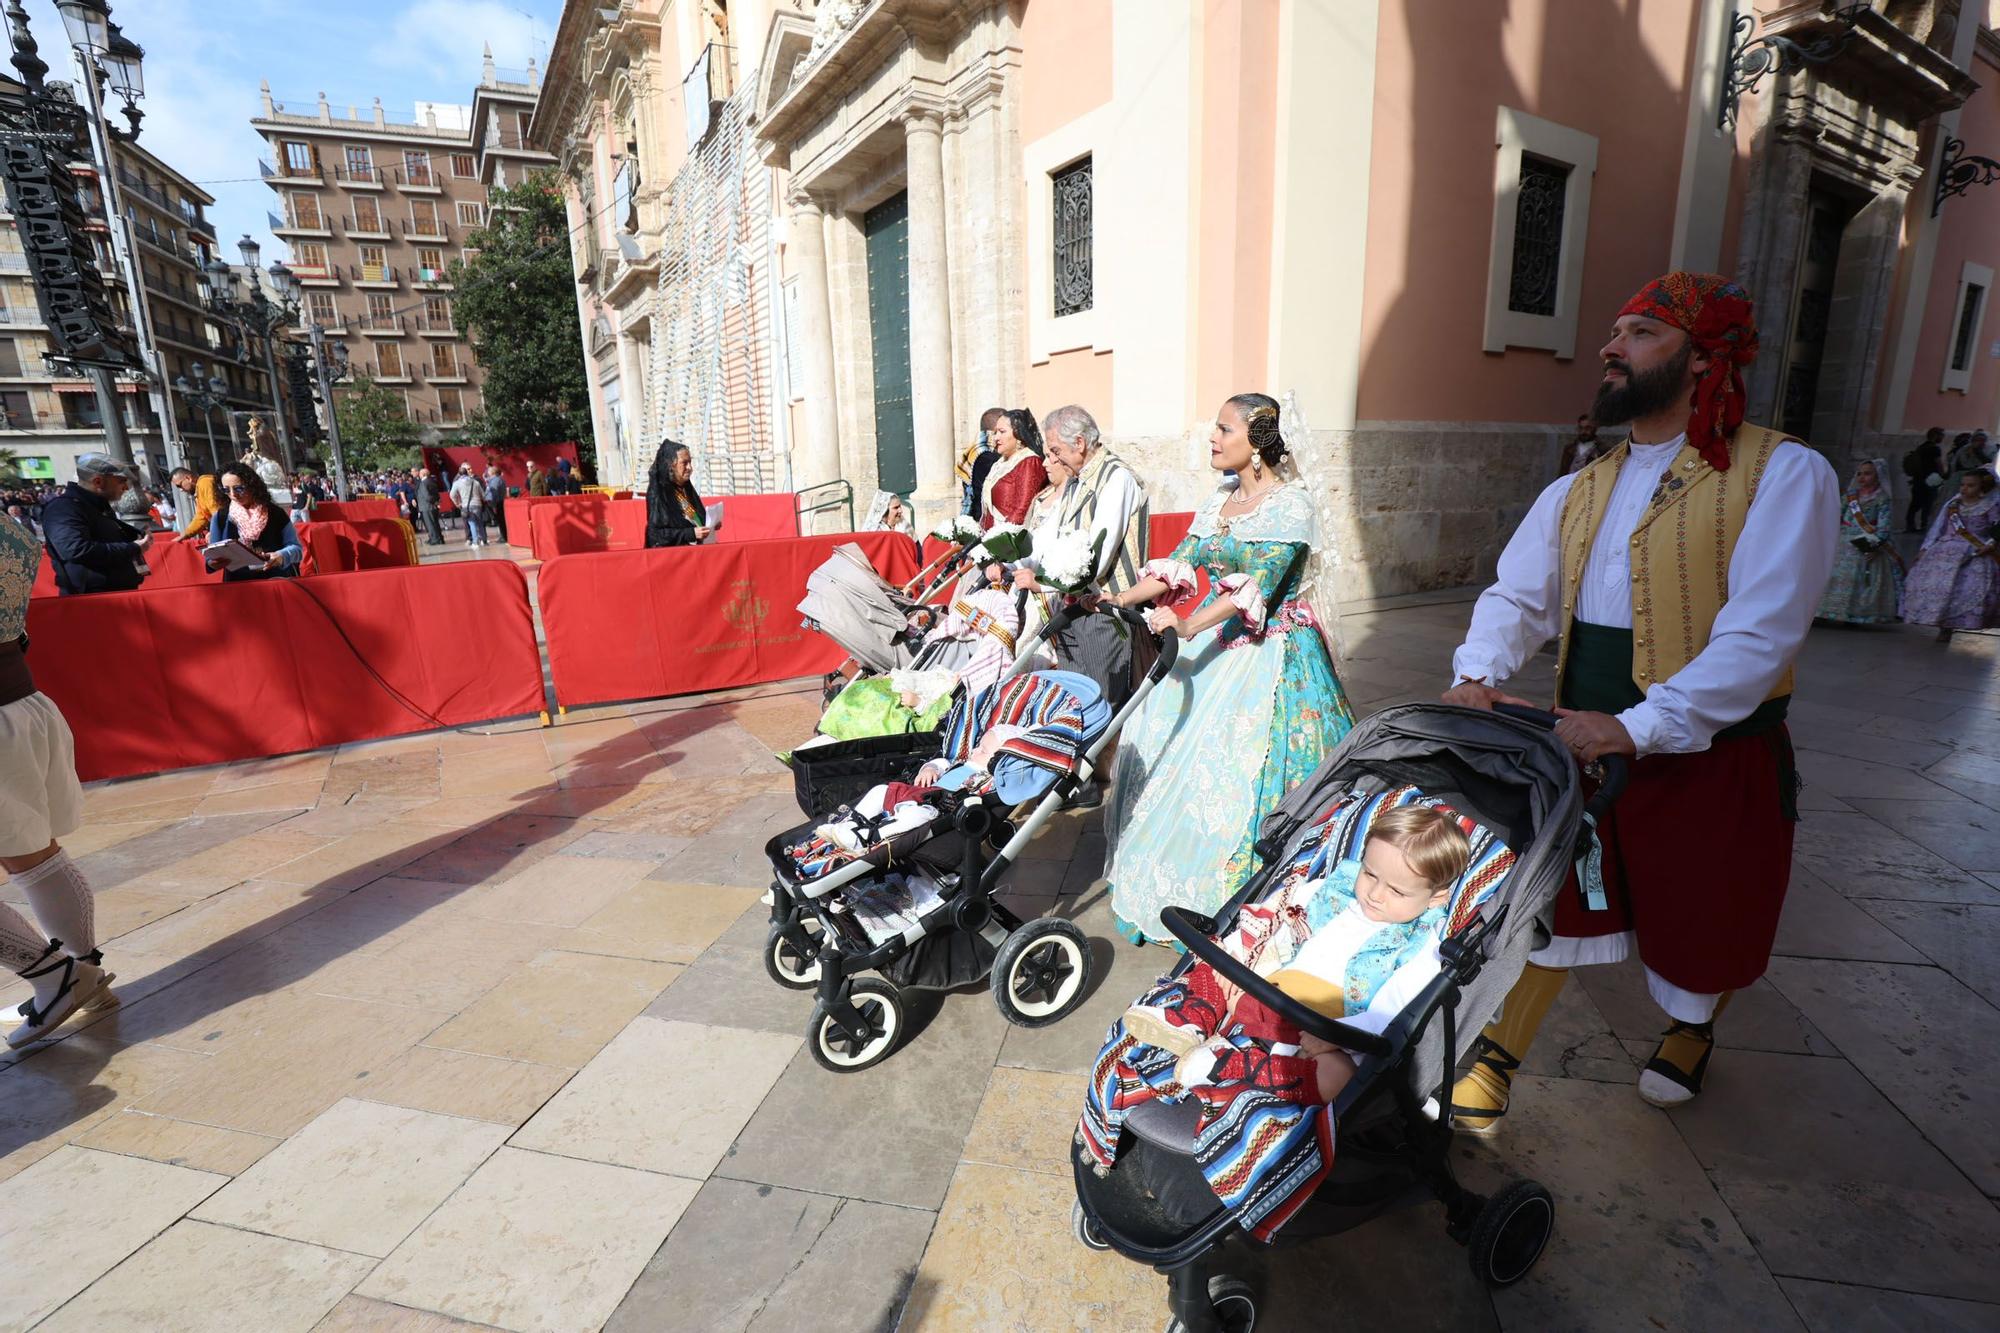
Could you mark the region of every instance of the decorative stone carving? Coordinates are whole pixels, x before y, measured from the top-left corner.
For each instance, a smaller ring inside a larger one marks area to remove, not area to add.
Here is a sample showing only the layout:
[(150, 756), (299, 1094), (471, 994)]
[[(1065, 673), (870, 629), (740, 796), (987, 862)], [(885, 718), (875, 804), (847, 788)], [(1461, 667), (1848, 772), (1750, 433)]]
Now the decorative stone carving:
[(807, 62), (817, 59), (825, 49), (839, 40), (856, 22), (867, 6), (868, 0), (822, 0), (815, 13), (812, 44), (808, 53)]

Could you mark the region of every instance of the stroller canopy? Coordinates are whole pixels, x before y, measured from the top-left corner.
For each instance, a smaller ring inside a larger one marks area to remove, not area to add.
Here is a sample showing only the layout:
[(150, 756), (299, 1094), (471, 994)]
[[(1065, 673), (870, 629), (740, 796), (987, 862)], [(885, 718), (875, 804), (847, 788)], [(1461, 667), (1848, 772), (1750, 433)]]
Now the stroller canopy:
[(909, 626), (908, 616), (917, 604), (882, 578), (869, 563), (857, 544), (839, 545), (827, 561), (808, 576), (808, 592), (796, 608), (845, 651), (872, 671), (885, 672), (911, 664), (912, 652), (903, 640)]

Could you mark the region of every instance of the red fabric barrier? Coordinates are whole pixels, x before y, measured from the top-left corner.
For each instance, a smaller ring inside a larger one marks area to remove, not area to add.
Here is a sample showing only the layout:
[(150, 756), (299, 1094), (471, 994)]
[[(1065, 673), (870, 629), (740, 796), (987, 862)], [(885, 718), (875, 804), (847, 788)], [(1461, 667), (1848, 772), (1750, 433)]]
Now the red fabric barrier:
[(315, 522), (305, 525), (300, 534), (311, 559), (305, 573), (319, 574), (417, 566), (418, 562), (414, 530), (407, 521), (373, 519), (357, 522)]
[[(141, 585), (140, 591), (152, 591), (156, 589), (220, 583), (220, 573), (208, 573), (200, 556), (203, 542), (178, 542), (176, 533), (161, 532), (151, 534), (146, 560), (153, 572)], [(31, 588), (31, 597), (55, 597), (59, 595), (55, 579), (53, 562), (45, 551)]]
[(39, 686), (58, 704), (75, 734), (79, 775), (86, 781), (281, 754), (352, 741), (537, 713), (545, 703), (524, 575), (511, 561), (481, 561), (373, 573), (35, 600), (28, 611), (32, 666)]
[(396, 501), (388, 499), (356, 499), (347, 501), (323, 501), (313, 508), (313, 521), (352, 522), (363, 520), (398, 520), (400, 516)]
[(719, 502), (724, 505), (724, 524), (717, 538), (718, 545), (776, 538), (793, 538), (799, 535), (796, 494), (788, 493), (769, 494), (723, 495), (702, 497), (709, 507)]
[(538, 506), (530, 510), (532, 547), (537, 557), (546, 560), (554, 555), (644, 548), (647, 506), (644, 501), (606, 499), (600, 496), (597, 506), (575, 505)]
[(683, 694), (823, 673), (838, 665), (846, 653), (828, 638), (803, 628), (795, 608), (805, 594), (807, 577), (842, 543), (856, 542), (884, 577), (900, 584), (916, 572), (910, 541), (891, 532), (816, 536), (779, 541), (554, 556), (540, 570), (537, 591), (557, 697), (566, 706)]
[(604, 496), (593, 494), (570, 496), (521, 496), (508, 498), (505, 502), (504, 515), (508, 544), (521, 550), (534, 550), (532, 514), (535, 509), (547, 506), (601, 506), (607, 502)]
[(1174, 548), (1183, 540), (1191, 526), (1194, 516), (1192, 511), (1150, 514), (1149, 525), (1147, 559), (1163, 559), (1170, 555)]
[(558, 460), (568, 458), (574, 470), (579, 468), (579, 457), (576, 443), (565, 442), (545, 445), (476, 447), (470, 446), (445, 446), (425, 448), (421, 451), (424, 465), (430, 467), (435, 475), (447, 478), (456, 477), (459, 464), (469, 462), (482, 479), (488, 466), (497, 466), (509, 488), (525, 490), (527, 483), (526, 465), (531, 461), (553, 474)]

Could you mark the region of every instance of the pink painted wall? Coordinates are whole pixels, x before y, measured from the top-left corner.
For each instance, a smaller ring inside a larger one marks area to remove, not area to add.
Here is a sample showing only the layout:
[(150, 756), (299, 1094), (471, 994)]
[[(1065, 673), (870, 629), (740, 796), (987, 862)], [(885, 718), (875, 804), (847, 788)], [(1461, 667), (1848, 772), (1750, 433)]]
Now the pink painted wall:
[[(1465, 4), (1458, 0), (1383, 0), (1379, 29), (1369, 205), (1369, 239), (1358, 416), (1363, 419), (1568, 422), (1589, 401), (1599, 377), (1594, 354), (1619, 305), (1669, 260), (1698, 11), (1682, 0), (1659, 3), (1547, 0), (1533, 5)], [(1561, 362), (1547, 351), (1482, 352), (1481, 336), (1490, 251), (1497, 107), (1507, 105), (1598, 138), (1575, 359)]]
[[(1933, 266), (1924, 303), (1909, 391), (1904, 408), (1903, 429), (1917, 433), (1936, 425), (1952, 433), (1979, 428), (1993, 430), (2000, 407), (2000, 361), (1989, 354), (1993, 343), (2000, 340), (2000, 293), (1988, 291), (1986, 310), (1972, 350), (1970, 391), (1945, 391), (1939, 388), (1955, 335), (1958, 288), (1964, 262), (1980, 263), (2000, 274), (2000, 188), (1975, 188), (1943, 204)], [(1974, 146), (2000, 144), (2000, 69), (1982, 55), (1975, 59), (1971, 72), (1980, 87), (1962, 109), (1957, 137)], [(1929, 210), (1930, 180), (1913, 193), (1922, 209)]]
[(1026, 378), (1028, 401), (1040, 419), (1058, 407), (1073, 403), (1085, 406), (1105, 434), (1110, 434), (1114, 428), (1111, 409), (1112, 397), (1113, 351), (1096, 352), (1082, 349), (1054, 354), (1045, 362), (1029, 365)]
[(1256, 0), (1203, 0), (1199, 54), (1200, 102), (1196, 123), (1200, 154), (1196, 181), (1194, 258), (1198, 274), (1194, 319), (1194, 411), (1204, 411), (1236, 392), (1265, 389), (1269, 335), (1276, 87), (1272, 57), (1278, 37), (1278, 6)]
[(1022, 65), (1021, 142), (1031, 143), (1110, 99), (1112, 89), (1111, 0), (1023, 0), (1019, 13)]

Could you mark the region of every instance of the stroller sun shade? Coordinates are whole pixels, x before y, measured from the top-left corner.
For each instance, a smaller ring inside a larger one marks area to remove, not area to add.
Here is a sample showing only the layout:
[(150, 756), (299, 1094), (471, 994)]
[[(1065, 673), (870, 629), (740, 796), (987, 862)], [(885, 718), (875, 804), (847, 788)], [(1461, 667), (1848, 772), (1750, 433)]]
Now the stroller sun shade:
[(859, 546), (851, 543), (836, 547), (832, 556), (808, 576), (808, 592), (796, 608), (842, 648), (871, 671), (884, 672), (910, 665), (914, 654), (906, 642), (910, 614), (918, 603), (888, 583), (872, 568)]

